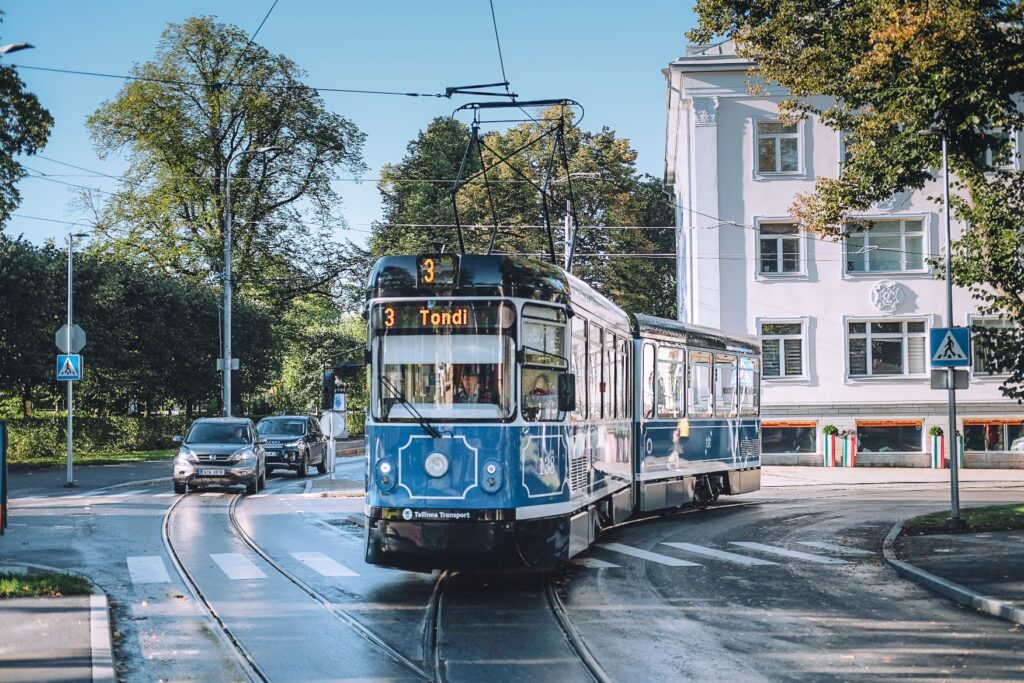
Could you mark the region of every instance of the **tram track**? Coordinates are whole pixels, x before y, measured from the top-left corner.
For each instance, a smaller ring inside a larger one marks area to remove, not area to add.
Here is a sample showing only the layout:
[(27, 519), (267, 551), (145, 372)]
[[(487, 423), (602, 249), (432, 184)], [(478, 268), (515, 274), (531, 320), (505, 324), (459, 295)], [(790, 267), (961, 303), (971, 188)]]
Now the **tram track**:
[(607, 674), (593, 655), (584, 641), (570, 620), (564, 604), (559, 596), (553, 573), (549, 572), (544, 575), (544, 587), (548, 605), (565, 638), (569, 648), (573, 651), (588, 674), (593, 678), (596, 683), (612, 683), (612, 679)]

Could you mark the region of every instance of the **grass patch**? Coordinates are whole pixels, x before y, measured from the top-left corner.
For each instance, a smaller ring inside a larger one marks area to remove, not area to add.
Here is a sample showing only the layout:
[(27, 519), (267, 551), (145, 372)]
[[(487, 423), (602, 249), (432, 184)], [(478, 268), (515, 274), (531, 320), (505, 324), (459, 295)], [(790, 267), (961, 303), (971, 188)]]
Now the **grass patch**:
[(92, 586), (90, 582), (78, 576), (51, 572), (40, 572), (23, 575), (0, 573), (0, 598), (35, 597), (55, 597), (71, 595), (87, 595), (92, 593)]
[[(86, 465), (99, 465), (149, 461), (150, 460), (172, 460), (179, 448), (165, 449), (142, 451), (89, 453), (85, 454), (74, 453), (74, 462), (75, 466)], [(66, 453), (58, 456), (25, 459), (21, 458), (10, 460), (11, 469), (24, 469), (46, 467), (66, 467)]]
[[(961, 508), (960, 515), (966, 524), (966, 531), (976, 532), (987, 531), (1013, 530), (1024, 528), (1024, 505), (1018, 504), (992, 506), (973, 508)], [(944, 521), (949, 517), (949, 511), (944, 511), (914, 518), (904, 523), (905, 532), (911, 534), (922, 534), (949, 533)]]

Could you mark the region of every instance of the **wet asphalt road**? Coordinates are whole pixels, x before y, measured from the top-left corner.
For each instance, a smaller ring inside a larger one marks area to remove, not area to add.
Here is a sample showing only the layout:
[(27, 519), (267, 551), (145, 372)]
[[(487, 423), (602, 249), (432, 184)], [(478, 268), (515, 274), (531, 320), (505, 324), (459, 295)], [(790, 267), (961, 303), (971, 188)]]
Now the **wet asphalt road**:
[[(1019, 627), (960, 608), (896, 576), (881, 560), (881, 538), (902, 517), (943, 508), (949, 490), (939, 484), (888, 486), (808, 486), (768, 489), (733, 500), (742, 504), (639, 522), (604, 534), (598, 546), (556, 578), (570, 618), (611, 680), (732, 680), (753, 681), (888, 680), (905, 677), (926, 680), (1018, 680), (1024, 667), (1024, 636)], [(588, 680), (546, 604), (541, 576), (458, 574), (450, 577), (432, 608), (438, 576), (375, 568), (362, 563), (362, 529), (353, 523), (362, 507), (362, 498), (322, 498), (302, 494), (304, 483), (283, 472), (272, 477), (265, 492), (236, 502), (235, 521), (272, 562), (253, 552), (230, 522), (231, 493), (189, 494), (176, 505), (168, 524), (170, 538), (189, 574), (268, 680), (413, 679), (540, 681)], [(193, 595), (169, 558), (160, 533), (168, 510), (177, 500), (168, 483), (85, 495), (88, 491), (46, 493), (52, 497), (12, 500), (11, 530), (0, 541), (0, 558), (78, 569), (93, 577), (113, 599), (116, 655), (123, 680), (246, 680), (245, 666)], [(1024, 502), (1024, 486), (966, 484), (963, 502)], [(340, 474), (361, 477), (362, 458), (341, 461)], [(278, 566), (323, 600), (314, 599), (273, 566)], [(384, 648), (374, 645), (359, 629), (378, 637)]]

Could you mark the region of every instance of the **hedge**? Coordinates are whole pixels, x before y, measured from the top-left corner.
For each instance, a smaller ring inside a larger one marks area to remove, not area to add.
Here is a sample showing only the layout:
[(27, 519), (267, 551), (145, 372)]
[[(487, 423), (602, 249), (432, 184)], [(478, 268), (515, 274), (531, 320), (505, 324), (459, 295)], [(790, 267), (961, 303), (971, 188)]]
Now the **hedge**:
[[(98, 453), (144, 451), (173, 448), (172, 435), (185, 434), (190, 422), (184, 415), (140, 417), (114, 416), (103, 417), (79, 416), (74, 417), (74, 447), (76, 452), (85, 454)], [(12, 462), (54, 457), (66, 452), (66, 416), (54, 415), (43, 417), (10, 419), (7, 423), (9, 437), (8, 456)], [(349, 435), (356, 437), (363, 435), (363, 412), (354, 410), (348, 414)]]

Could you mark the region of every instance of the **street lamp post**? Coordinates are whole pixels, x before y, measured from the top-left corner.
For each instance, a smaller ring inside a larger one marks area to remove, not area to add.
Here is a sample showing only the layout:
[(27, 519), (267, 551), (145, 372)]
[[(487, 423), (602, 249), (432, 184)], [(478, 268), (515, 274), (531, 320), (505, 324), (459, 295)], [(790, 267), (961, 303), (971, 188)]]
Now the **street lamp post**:
[(223, 367), (223, 413), (224, 417), (230, 417), (232, 412), (231, 398), (232, 394), (231, 385), (232, 360), (231, 337), (232, 288), (231, 283), (232, 266), (231, 262), (232, 226), (230, 193), (231, 179), (231, 166), (235, 159), (245, 154), (252, 153), (263, 153), (280, 150), (278, 146), (265, 146), (253, 149), (241, 150), (229, 156), (226, 165), (225, 204), (224, 233), (224, 275), (223, 279), (224, 293), (224, 307), (222, 327), (223, 353), (222, 359)]
[[(955, 367), (946, 367), (948, 398), (948, 424), (950, 467), (951, 509), (950, 517), (946, 521), (946, 527), (955, 530), (963, 528), (965, 524), (960, 515), (958, 475), (959, 465), (959, 437), (957, 427), (955, 377)], [(925, 134), (941, 137), (941, 151), (943, 186), (943, 205), (945, 256), (944, 265), (946, 292), (946, 327), (954, 327), (953, 308), (953, 292), (951, 266), (951, 227), (949, 181), (947, 138), (944, 128), (934, 127), (919, 132)]]
[[(73, 240), (77, 237), (86, 237), (87, 233), (72, 233), (68, 235), (67, 278), (67, 301), (66, 348), (68, 353), (72, 352), (73, 304)], [(66, 480), (65, 487), (74, 487), (73, 466), (73, 380), (66, 381), (67, 399), (66, 459)]]

